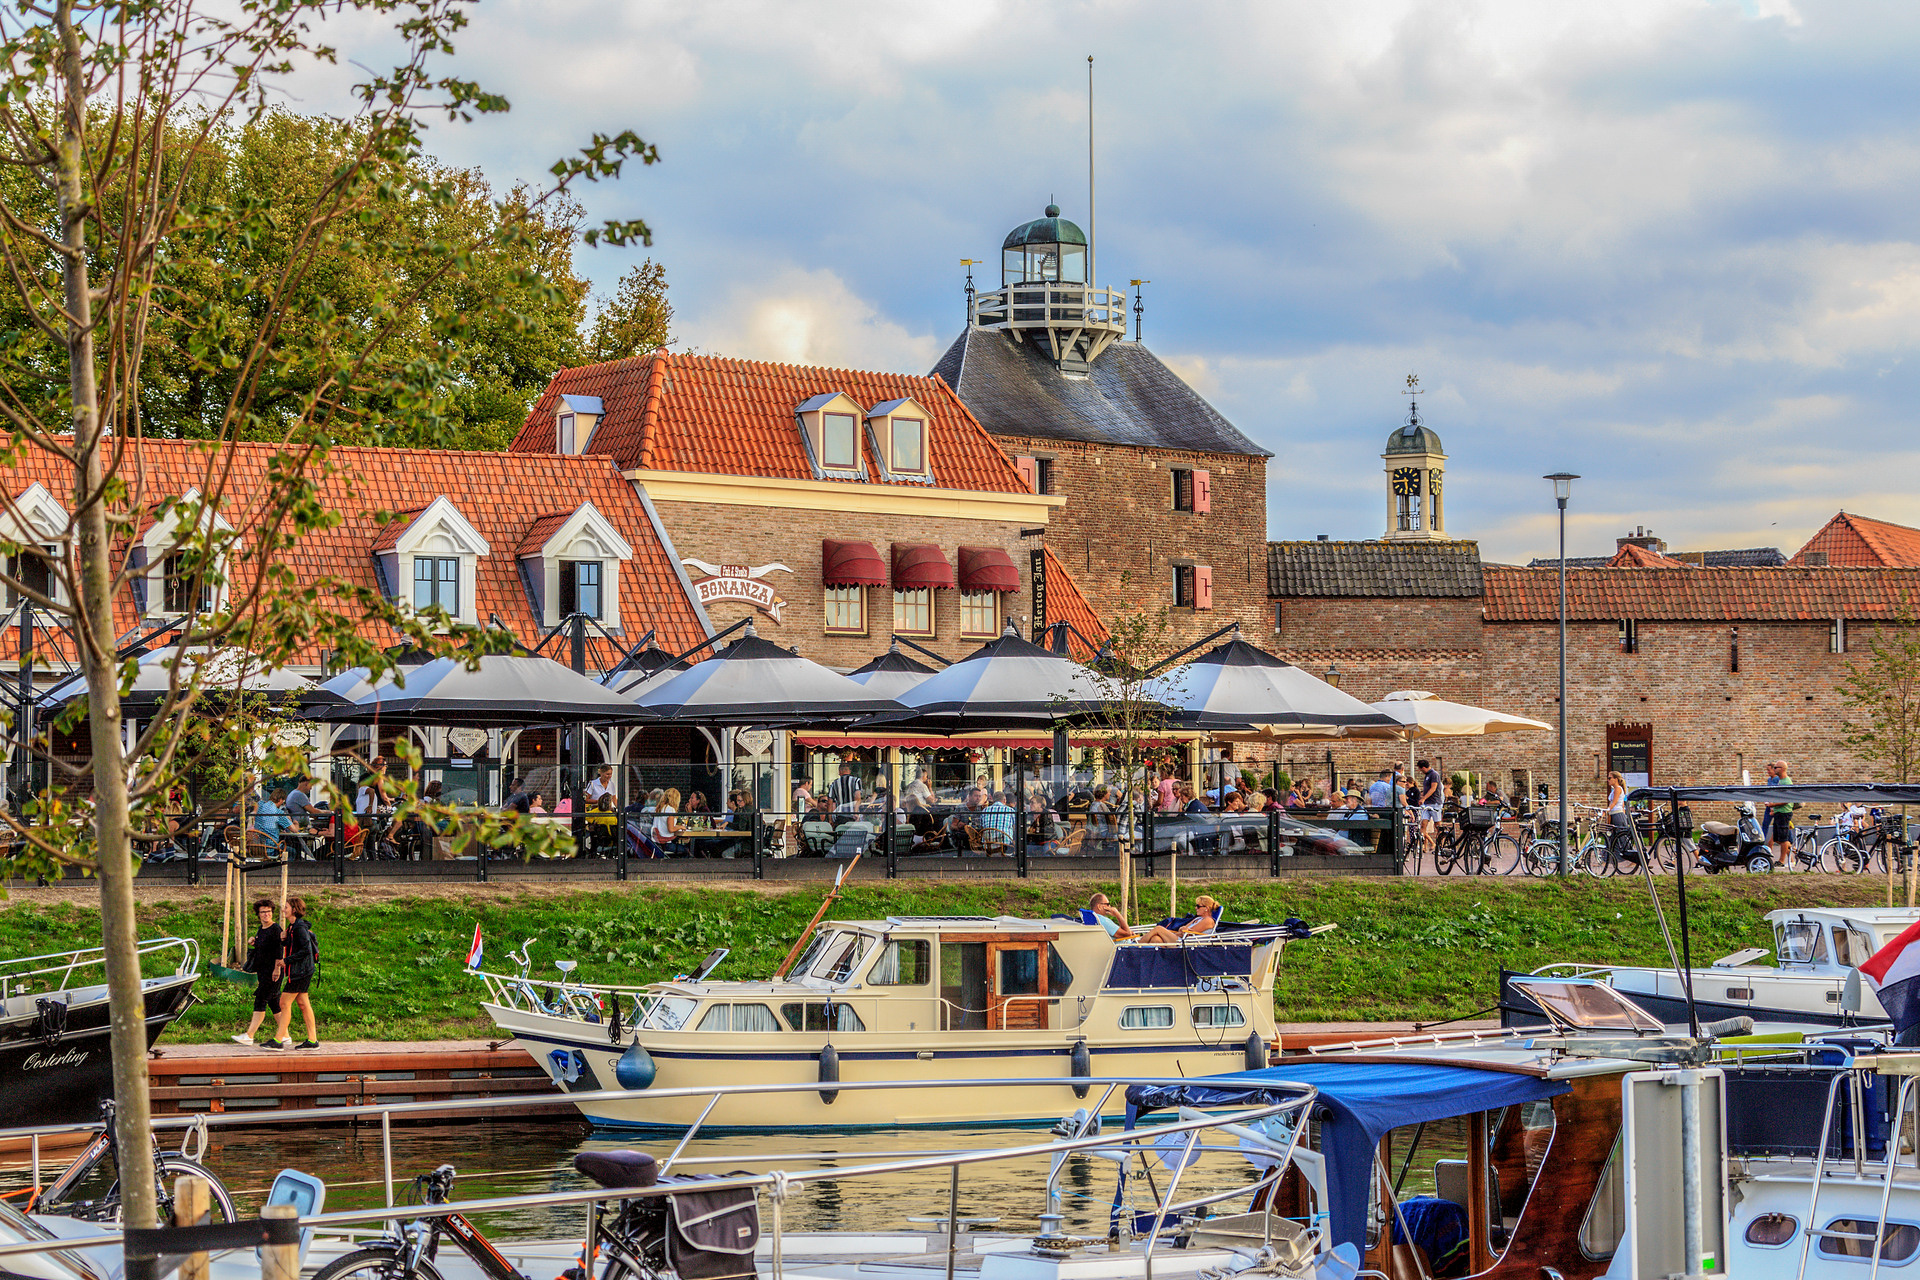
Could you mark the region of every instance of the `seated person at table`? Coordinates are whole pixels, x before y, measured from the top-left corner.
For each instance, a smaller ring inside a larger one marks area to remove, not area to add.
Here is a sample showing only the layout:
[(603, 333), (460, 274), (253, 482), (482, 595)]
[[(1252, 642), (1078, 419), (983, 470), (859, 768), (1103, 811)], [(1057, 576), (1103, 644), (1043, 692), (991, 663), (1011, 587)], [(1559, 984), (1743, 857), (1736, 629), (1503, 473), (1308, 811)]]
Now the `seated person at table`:
[(1095, 892), (1089, 901), (1087, 911), (1094, 916), (1094, 922), (1100, 924), (1112, 939), (1129, 939), (1135, 936), (1133, 932), (1117, 911), (1111, 906), (1107, 894)]
[(324, 814), (315, 813), (311, 792), (312, 781), (302, 776), (295, 778), (293, 787), (288, 791), (285, 806), (286, 814), (298, 828), (306, 828), (312, 823), (324, 821)]
[(277, 850), (280, 846), (282, 835), (294, 827), (283, 806), (287, 794), (284, 788), (276, 788), (260, 802), (252, 823), (253, 828), (268, 848)]
[(912, 845), (918, 848), (934, 839), (937, 823), (924, 798), (916, 794), (910, 785), (907, 791), (903, 805), (904, 820), (913, 832)]
[(668, 788), (663, 791), (660, 803), (654, 811), (651, 834), (653, 841), (664, 849), (670, 849), (683, 830), (678, 813), (681, 795), (677, 788)]
[(1089, 852), (1111, 854), (1117, 852), (1117, 830), (1114, 805), (1109, 801), (1110, 789), (1104, 783), (1095, 787), (1088, 813), (1086, 848)]
[(739, 839), (724, 846), (719, 852), (722, 857), (752, 856), (752, 843), (758, 820), (758, 812), (748, 791), (739, 788), (729, 795), (730, 816), (727, 821), (728, 831), (739, 832)]
[(548, 815), (543, 803), (545, 797), (540, 793), (533, 793), (528, 800), (529, 808), (525, 811), (535, 815)]
[(1201, 895), (1195, 899), (1195, 915), (1176, 928), (1171, 928), (1165, 923), (1154, 925), (1141, 939), (1145, 944), (1176, 944), (1186, 938), (1199, 936), (1213, 931), (1217, 922), (1218, 902), (1209, 896)]
[(1014, 839), (1014, 812), (1004, 792), (995, 792), (990, 803), (980, 811), (976, 823), (982, 832), (997, 836), (998, 852), (1005, 854), (1011, 853)]
[(1034, 795), (1029, 798), (1027, 806), (1026, 835), (1029, 856), (1051, 856), (1059, 850), (1059, 830), (1057, 822), (1043, 795)]
[(976, 786), (968, 790), (964, 806), (954, 811), (949, 817), (946, 824), (950, 842), (956, 848), (967, 848), (966, 829), (978, 826), (986, 804), (986, 794), (983, 788)]

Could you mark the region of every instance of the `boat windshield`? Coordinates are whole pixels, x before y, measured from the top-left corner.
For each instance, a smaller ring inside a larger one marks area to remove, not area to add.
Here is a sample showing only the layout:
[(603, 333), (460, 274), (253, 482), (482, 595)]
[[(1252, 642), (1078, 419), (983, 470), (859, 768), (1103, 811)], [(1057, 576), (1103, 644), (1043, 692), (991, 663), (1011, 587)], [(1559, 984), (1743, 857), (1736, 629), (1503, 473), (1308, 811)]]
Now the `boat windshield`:
[(639, 1029), (673, 1031), (683, 1028), (698, 1003), (697, 999), (675, 996), (658, 997), (645, 1011), (638, 1024)]
[(812, 967), (831, 939), (839, 937), (838, 931), (818, 931), (813, 936), (797, 961), (791, 968), (790, 973), (796, 976), (803, 976), (810, 972)]
[[(38, 1280), (100, 1280), (100, 1274), (82, 1253), (64, 1252), (16, 1255), (7, 1260), (6, 1270), (13, 1276), (34, 1278)], [(54, 1233), (21, 1214), (10, 1205), (0, 1202), (0, 1243), (25, 1243), (31, 1241), (56, 1239)]]
[(1802, 920), (1781, 921), (1777, 925), (1777, 952), (1780, 963), (1801, 964), (1824, 964), (1829, 962), (1825, 929), (1821, 922)]
[(835, 933), (827, 947), (823, 948), (819, 959), (809, 972), (814, 976), (829, 982), (845, 981), (857, 968), (868, 947), (869, 939), (865, 934), (849, 932)]

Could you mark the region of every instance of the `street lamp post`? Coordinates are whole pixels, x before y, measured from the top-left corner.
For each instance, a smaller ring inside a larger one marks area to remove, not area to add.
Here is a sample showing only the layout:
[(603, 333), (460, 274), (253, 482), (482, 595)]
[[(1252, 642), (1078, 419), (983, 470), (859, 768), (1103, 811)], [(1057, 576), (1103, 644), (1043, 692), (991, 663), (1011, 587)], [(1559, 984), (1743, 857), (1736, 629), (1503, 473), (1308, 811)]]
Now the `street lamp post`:
[(1558, 756), (1558, 803), (1560, 847), (1557, 869), (1559, 876), (1566, 876), (1570, 845), (1570, 835), (1567, 792), (1568, 778), (1566, 647), (1567, 631), (1566, 558), (1566, 511), (1572, 482), (1581, 477), (1567, 473), (1554, 473), (1543, 478), (1552, 482), (1559, 514), (1559, 545), (1558, 566), (1559, 590), (1558, 683), (1559, 687)]

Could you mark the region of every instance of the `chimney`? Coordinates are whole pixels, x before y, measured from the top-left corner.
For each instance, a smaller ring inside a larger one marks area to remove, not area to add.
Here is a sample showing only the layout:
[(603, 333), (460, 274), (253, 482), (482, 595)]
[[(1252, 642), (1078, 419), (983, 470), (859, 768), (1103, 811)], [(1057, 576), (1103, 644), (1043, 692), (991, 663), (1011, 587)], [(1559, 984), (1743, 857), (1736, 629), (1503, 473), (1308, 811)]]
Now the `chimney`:
[(1616, 540), (1616, 550), (1630, 544), (1655, 553), (1664, 554), (1668, 545), (1641, 525), (1623, 537)]

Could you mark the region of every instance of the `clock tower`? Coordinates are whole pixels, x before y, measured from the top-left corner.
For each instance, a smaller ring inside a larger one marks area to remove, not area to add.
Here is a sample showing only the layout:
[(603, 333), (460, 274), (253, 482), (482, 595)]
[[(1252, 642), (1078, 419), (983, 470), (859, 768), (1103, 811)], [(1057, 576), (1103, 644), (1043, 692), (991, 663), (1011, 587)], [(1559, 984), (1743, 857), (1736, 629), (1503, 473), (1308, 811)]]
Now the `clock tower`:
[(1410, 399), (1408, 421), (1390, 435), (1382, 456), (1388, 484), (1388, 521), (1386, 539), (1394, 541), (1450, 541), (1445, 531), (1443, 484), (1446, 457), (1439, 436), (1420, 421), (1417, 405), (1419, 390), (1417, 375), (1408, 375), (1406, 393)]

